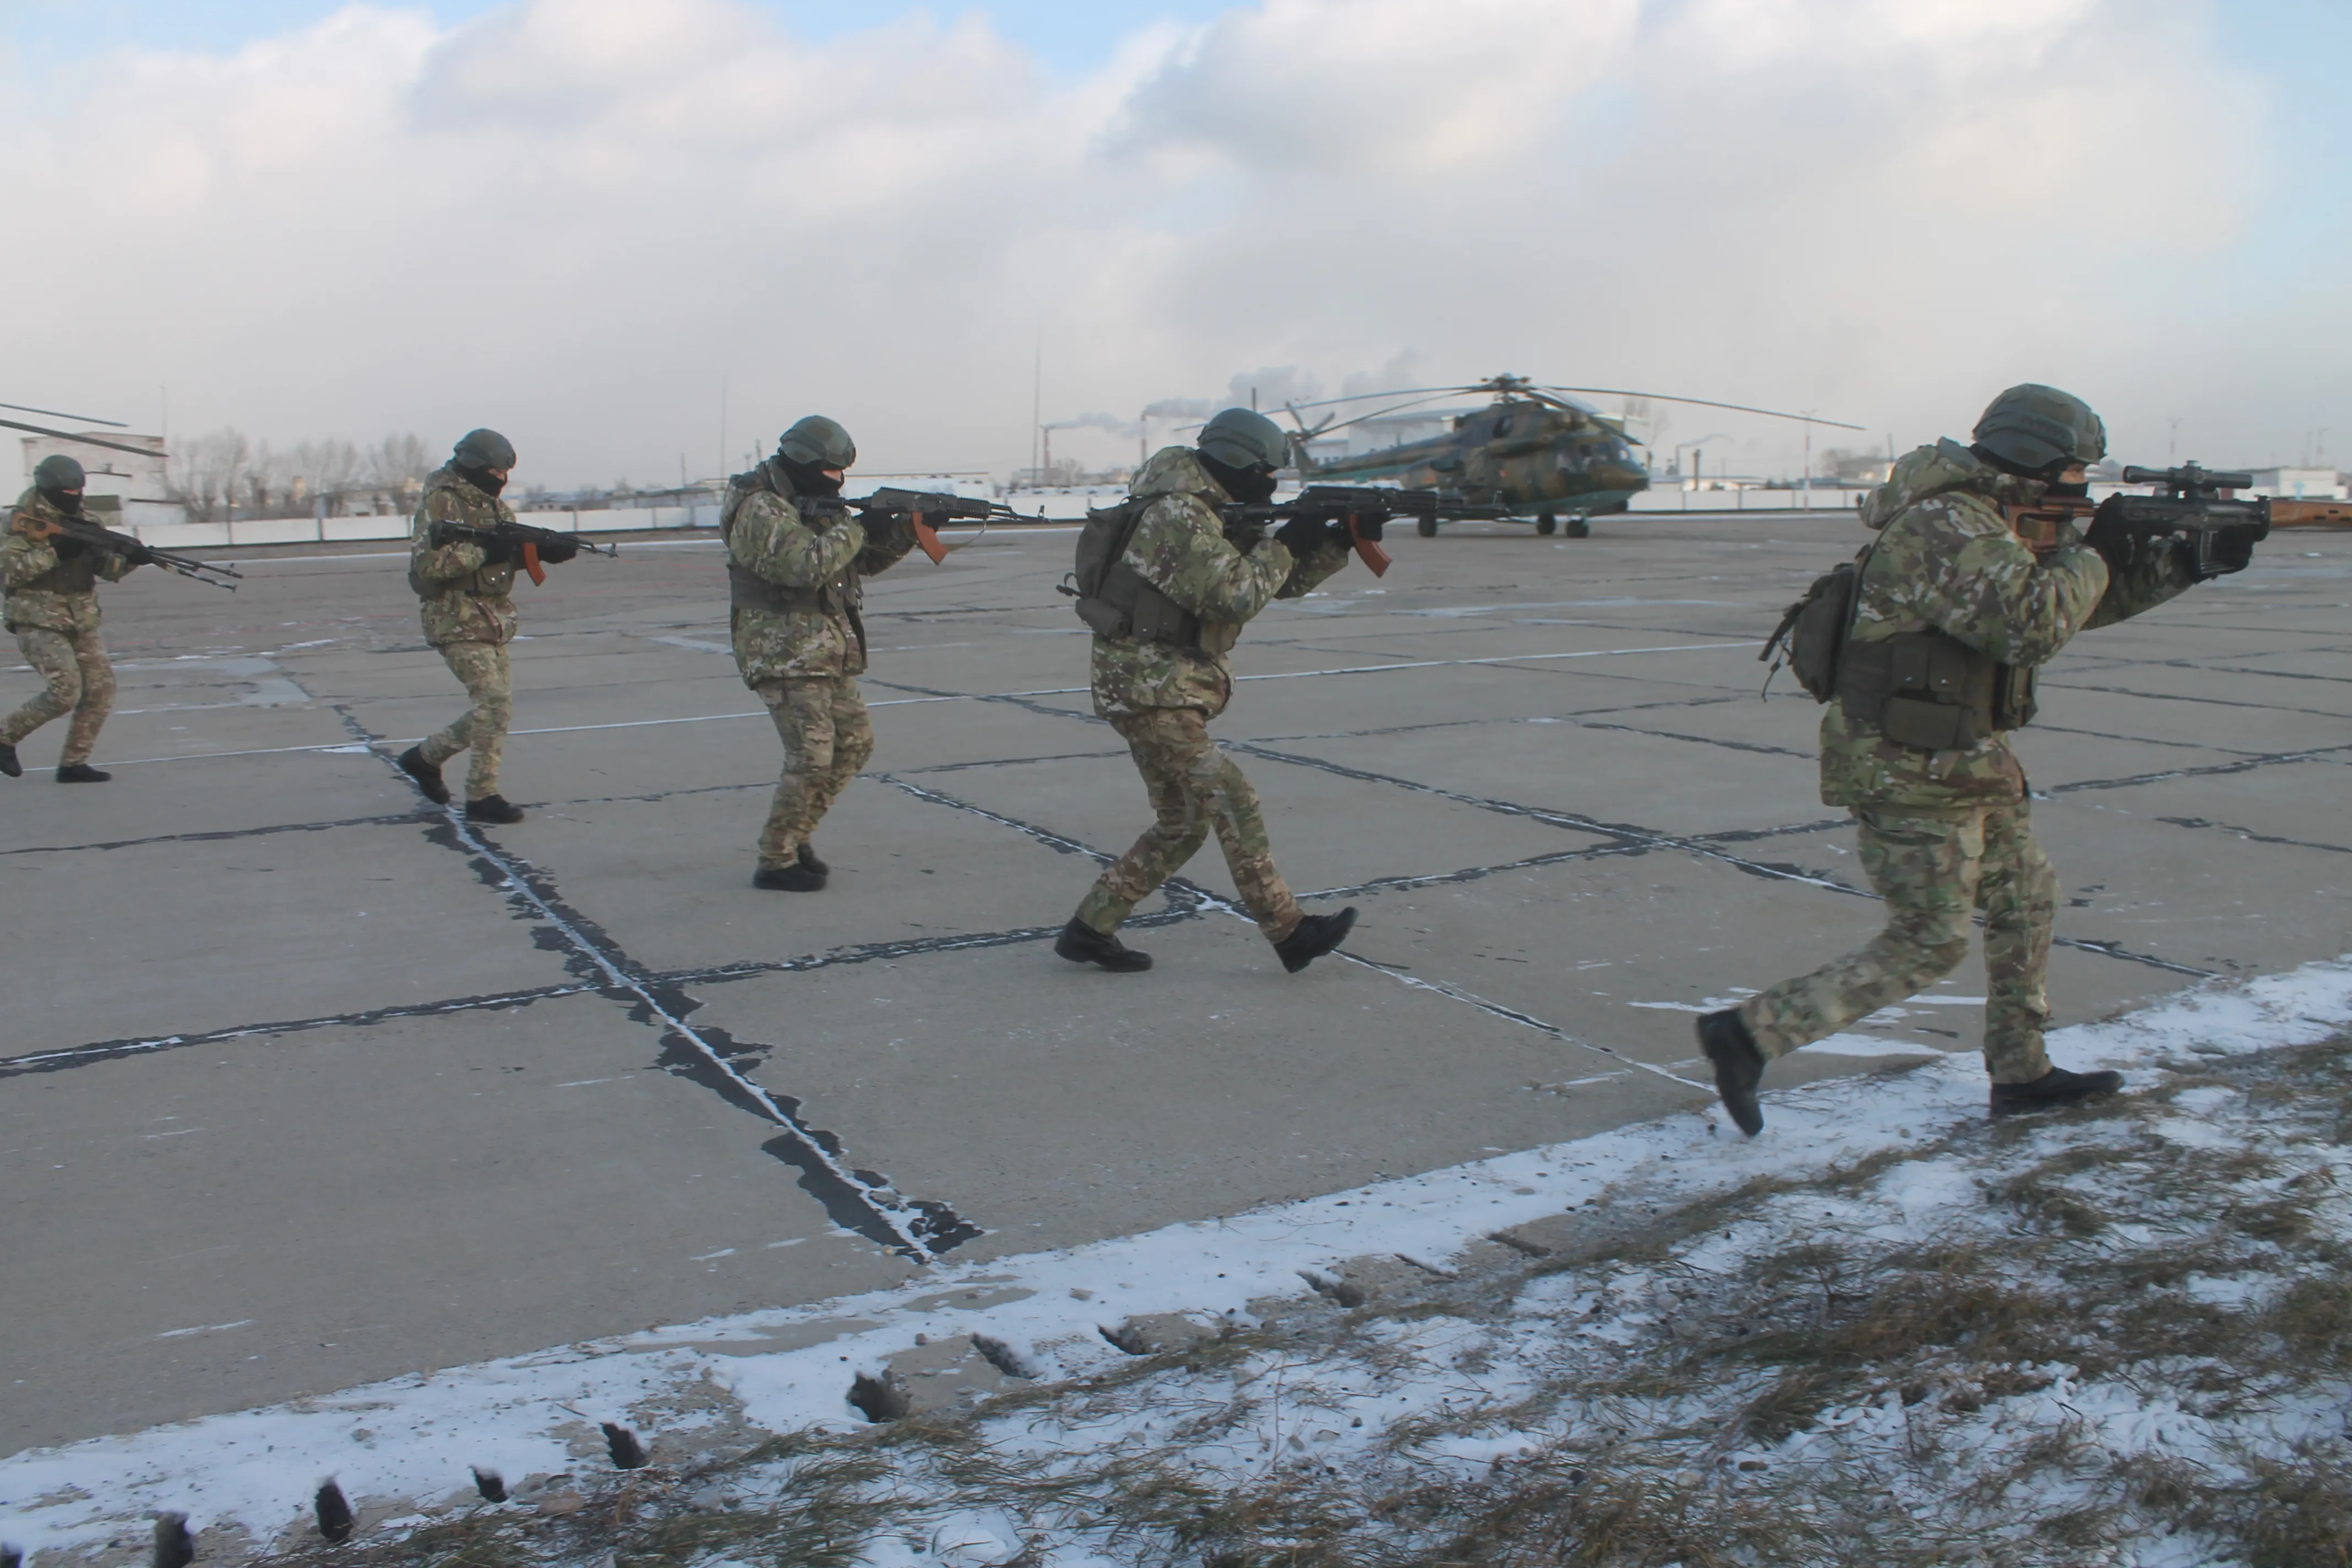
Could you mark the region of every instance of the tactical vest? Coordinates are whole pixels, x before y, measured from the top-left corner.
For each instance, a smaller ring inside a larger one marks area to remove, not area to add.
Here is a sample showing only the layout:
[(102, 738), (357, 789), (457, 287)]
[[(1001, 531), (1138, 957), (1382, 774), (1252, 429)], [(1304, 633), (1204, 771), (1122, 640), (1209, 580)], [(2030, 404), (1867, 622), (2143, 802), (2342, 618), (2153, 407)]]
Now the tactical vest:
[(101, 554), (95, 547), (87, 546), (68, 556), (61, 556), (58, 564), (49, 571), (12, 589), (16, 593), (43, 593), (64, 595), (93, 594), (98, 581)]
[(1939, 630), (1908, 632), (1869, 642), (1853, 642), (1850, 633), (1874, 546), (1823, 575), (1785, 614), (1759, 658), (1784, 647), (1791, 671), (1818, 703), (1838, 699), (1849, 725), (1907, 747), (1934, 751), (1970, 748), (1999, 731), (2023, 727), (2037, 711), (2035, 669), (2002, 663)]
[(1150, 501), (1133, 498), (1107, 510), (1089, 510), (1077, 542), (1073, 576), (1076, 587), (1061, 589), (1076, 597), (1076, 613), (1099, 637), (1166, 645), (1182, 651), (1202, 652), (1202, 622), (1125, 563), (1125, 552)]
[[(464, 576), (435, 582), (425, 580), (420, 574), (418, 562), (412, 553), (407, 577), (409, 587), (422, 599), (431, 599), (454, 592), (479, 597), (501, 597), (510, 592), (512, 577), (510, 563), (488, 563)], [(495, 586), (488, 576), (502, 566), (509, 567), (506, 586)], [(422, 520), (432, 492), (428, 489), (425, 499), (419, 503), (418, 518)], [(428, 521), (413, 521), (412, 527), (424, 529), (428, 534), (434, 524)]]
[(806, 521), (829, 511), (846, 517), (846, 507), (825, 508), (823, 498), (793, 498), (777, 488), (766, 462), (752, 470), (733, 477), (721, 508), (720, 532), (731, 551), (727, 564), (730, 607), (753, 609), (774, 613), (804, 613), (840, 616), (847, 620), (863, 652), (866, 643), (858, 608), (838, 583), (831, 582), (814, 589), (778, 584), (743, 567), (731, 557), (732, 529), (743, 507), (753, 495), (769, 492), (793, 502)]

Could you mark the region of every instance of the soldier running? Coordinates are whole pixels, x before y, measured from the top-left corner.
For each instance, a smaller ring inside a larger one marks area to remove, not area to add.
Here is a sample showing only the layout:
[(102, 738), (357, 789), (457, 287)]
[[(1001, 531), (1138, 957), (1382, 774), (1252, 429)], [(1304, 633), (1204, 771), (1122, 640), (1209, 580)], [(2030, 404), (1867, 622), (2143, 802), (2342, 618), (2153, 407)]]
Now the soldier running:
[[(2034, 673), (2076, 633), (2131, 617), (2183, 592), (2197, 575), (2179, 548), (2135, 552), (2129, 541), (2062, 526), (2054, 542), (2036, 548), (2019, 538), (2005, 510), (2084, 490), (2087, 465), (2105, 456), (2104, 424), (2079, 398), (2032, 384), (2006, 390), (1987, 408), (1968, 447), (1948, 439), (1908, 454), (1865, 502), (1862, 521), (1879, 534), (1859, 559), (1853, 619), (1821, 731), (1821, 798), (1855, 816), (1862, 866), (1888, 909), (1886, 929), (1861, 950), (1696, 1022), (1725, 1107), (1748, 1135), (1763, 1126), (1756, 1092), (1765, 1064), (1919, 991), (1952, 971), (1968, 954), (1973, 912), (1983, 912), (1988, 988), (1983, 1048), (1995, 1116), (2061, 1105), (2114, 1092), (2123, 1081), (2116, 1071), (2079, 1073), (2053, 1066), (2045, 1053), (2046, 970), (2059, 884), (2030, 828), (2030, 790), (2007, 733), (2032, 717)], [(2241, 570), (2252, 555), (2250, 540), (2219, 571)]]
[(1258, 799), (1240, 770), (1209, 738), (1207, 726), (1231, 700), (1233, 676), (1226, 659), (1242, 629), (1274, 597), (1299, 597), (1345, 565), (1347, 540), (1320, 520), (1295, 519), (1246, 552), (1228, 542), (1216, 507), (1268, 501), (1289, 455), (1287, 437), (1271, 419), (1234, 407), (1204, 425), (1196, 447), (1162, 448), (1138, 471), (1123, 512), (1132, 528), (1101, 578), (1099, 598), (1081, 599), (1080, 610), (1093, 626), (1091, 688), (1095, 710), (1126, 740), (1150, 796), (1157, 819), (1122, 857), (1103, 872), (1056, 940), (1057, 955), (1124, 973), (1150, 969), (1150, 955), (1124, 945), (1114, 933), (1137, 905), (1186, 863), (1213, 828), (1242, 900), (1289, 973), (1339, 946), (1357, 917), (1352, 906), (1332, 914), (1305, 916), (1276, 867)]
[(69, 711), (72, 715), (55, 775), (57, 783), (106, 783), (112, 775), (88, 763), (116, 694), (113, 669), (100, 637), (100, 616), (94, 586), (99, 579), (115, 583), (147, 559), (143, 552), (109, 551), (51, 530), (57, 521), (82, 519), (86, 475), (78, 460), (59, 453), (42, 459), (10, 515), (5, 543), (0, 543), (0, 582), (5, 584), (4, 619), (27, 661), (46, 679), (46, 689), (0, 723), (0, 775), (22, 776), (15, 746), (38, 727)]
[[(414, 523), (409, 584), (419, 596), (423, 633), (465, 687), (473, 705), (462, 718), (404, 752), (395, 763), (436, 805), (452, 798), (439, 770), (457, 752), (471, 749), (465, 815), (471, 823), (513, 824), (525, 815), (499, 794), (499, 774), (512, 703), (509, 645), (520, 627), (510, 593), (522, 546), (504, 540), (434, 542), (436, 523), (484, 531), (516, 521), (513, 512), (499, 497), (517, 460), (511, 442), (495, 430), (476, 429), (458, 440), (449, 463), (430, 476)], [(539, 559), (551, 565), (572, 559), (578, 547), (568, 541), (541, 549)]]
[(838, 495), (857, 452), (845, 428), (828, 417), (810, 415), (783, 433), (775, 456), (731, 479), (719, 521), (728, 552), (732, 647), (742, 679), (768, 708), (784, 747), (784, 763), (759, 843), (753, 886), (771, 890), (816, 891), (827, 886), (829, 868), (809, 838), (840, 793), (871, 756), (875, 736), (856, 678), (868, 668), (861, 613), (863, 579), (898, 563), (916, 543), (912, 517), (865, 521), (824, 501)]

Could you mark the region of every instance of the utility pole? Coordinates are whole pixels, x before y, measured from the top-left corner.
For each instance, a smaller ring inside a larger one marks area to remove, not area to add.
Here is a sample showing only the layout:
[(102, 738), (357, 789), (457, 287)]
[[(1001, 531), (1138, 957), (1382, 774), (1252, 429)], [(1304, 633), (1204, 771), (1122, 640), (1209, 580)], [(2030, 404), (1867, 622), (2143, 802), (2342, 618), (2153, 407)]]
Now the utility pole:
[(1804, 425), (1804, 469), (1801, 483), (1801, 510), (1811, 511), (1810, 489), (1811, 450), (1811, 433), (1812, 422), (1808, 410)]
[(2167, 458), (2167, 467), (2173, 467), (2178, 445), (2178, 431), (2182, 422), (2182, 418), (2179, 416), (2172, 416), (2168, 418), (2168, 429)]
[(1033, 432), (1032, 466), (1033, 482), (1040, 488), (1044, 485), (1043, 463), (1040, 458), (1040, 443), (1044, 442), (1049, 451), (1049, 443), (1044, 436), (1042, 417), (1042, 323), (1037, 332), (1033, 367)]
[(719, 428), (719, 473), (723, 476), (730, 470), (729, 454), (730, 447), (728, 418), (729, 387), (727, 378), (722, 375)]

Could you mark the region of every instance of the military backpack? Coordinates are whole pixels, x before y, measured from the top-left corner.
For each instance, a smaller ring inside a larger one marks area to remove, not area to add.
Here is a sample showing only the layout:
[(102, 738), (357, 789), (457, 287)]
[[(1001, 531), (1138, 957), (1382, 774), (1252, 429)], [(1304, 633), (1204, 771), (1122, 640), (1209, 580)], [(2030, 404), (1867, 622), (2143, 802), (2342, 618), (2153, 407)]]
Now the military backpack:
[(1099, 637), (1171, 645), (1181, 649), (1199, 649), (1201, 622), (1125, 563), (1124, 554), (1150, 502), (1147, 500), (1132, 498), (1107, 510), (1089, 510), (1076, 543), (1073, 571), (1058, 591), (1074, 598), (1076, 615)]

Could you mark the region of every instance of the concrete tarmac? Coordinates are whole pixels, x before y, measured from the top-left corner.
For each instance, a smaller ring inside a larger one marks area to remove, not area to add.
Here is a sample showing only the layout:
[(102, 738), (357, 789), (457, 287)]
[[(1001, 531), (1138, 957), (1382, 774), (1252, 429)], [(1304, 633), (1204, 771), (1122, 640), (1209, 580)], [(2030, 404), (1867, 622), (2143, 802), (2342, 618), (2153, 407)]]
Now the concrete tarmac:
[[(1048, 945), (1098, 868), (1146, 825), (1149, 806), (1121, 743), (1089, 713), (1084, 632), (1054, 585), (1069, 565), (1068, 531), (1001, 531), (935, 569), (917, 557), (870, 585), (877, 756), (817, 836), (833, 883), (819, 896), (760, 892), (748, 882), (780, 747), (728, 655), (721, 554), (708, 538), (640, 542), (525, 584), (504, 789), (530, 820), (477, 833), (422, 802), (389, 758), (464, 707), (457, 684), (420, 637), (398, 553), (248, 552), (235, 597), (147, 571), (103, 593), (121, 695), (97, 756), (112, 784), (60, 789), (48, 779), (62, 723), (26, 742), (26, 777), (0, 784), (0, 1426), (15, 1447), (67, 1442), (663, 1322), (830, 1297), (904, 1279), (931, 1258), (982, 1258), (1076, 1243), (1433, 1168), (1712, 1103), (1689, 1032), (1693, 1012), (1827, 961), (1877, 928), (1844, 818), (1815, 795), (1815, 706), (1783, 675), (1766, 701), (1756, 647), (1785, 605), (1860, 541), (1850, 514), (1605, 519), (1587, 541), (1477, 525), (1391, 540), (1396, 567), (1378, 582), (1358, 566), (1251, 626), (1222, 736), (1262, 794), (1280, 866), (1312, 910), (1361, 909), (1345, 960), (1288, 976), (1244, 918), (1213, 845), (1129, 930), (1159, 967), (1129, 978), (1063, 963)], [(2248, 976), (2352, 951), (2344, 805), (2352, 745), (2352, 536), (2277, 534), (2251, 571), (2073, 645), (2045, 676), (2042, 719), (2021, 736), (2042, 836), (2066, 887), (2052, 986), (2059, 1023), (2094, 1018), (2212, 976)], [(1806, 1053), (1773, 1067), (1768, 1088), (1976, 1046), (1983, 976), (1975, 961), (1927, 999), (1874, 1017), (1847, 1054)], [(0, 702), (35, 689), (22, 667), (0, 673)]]

